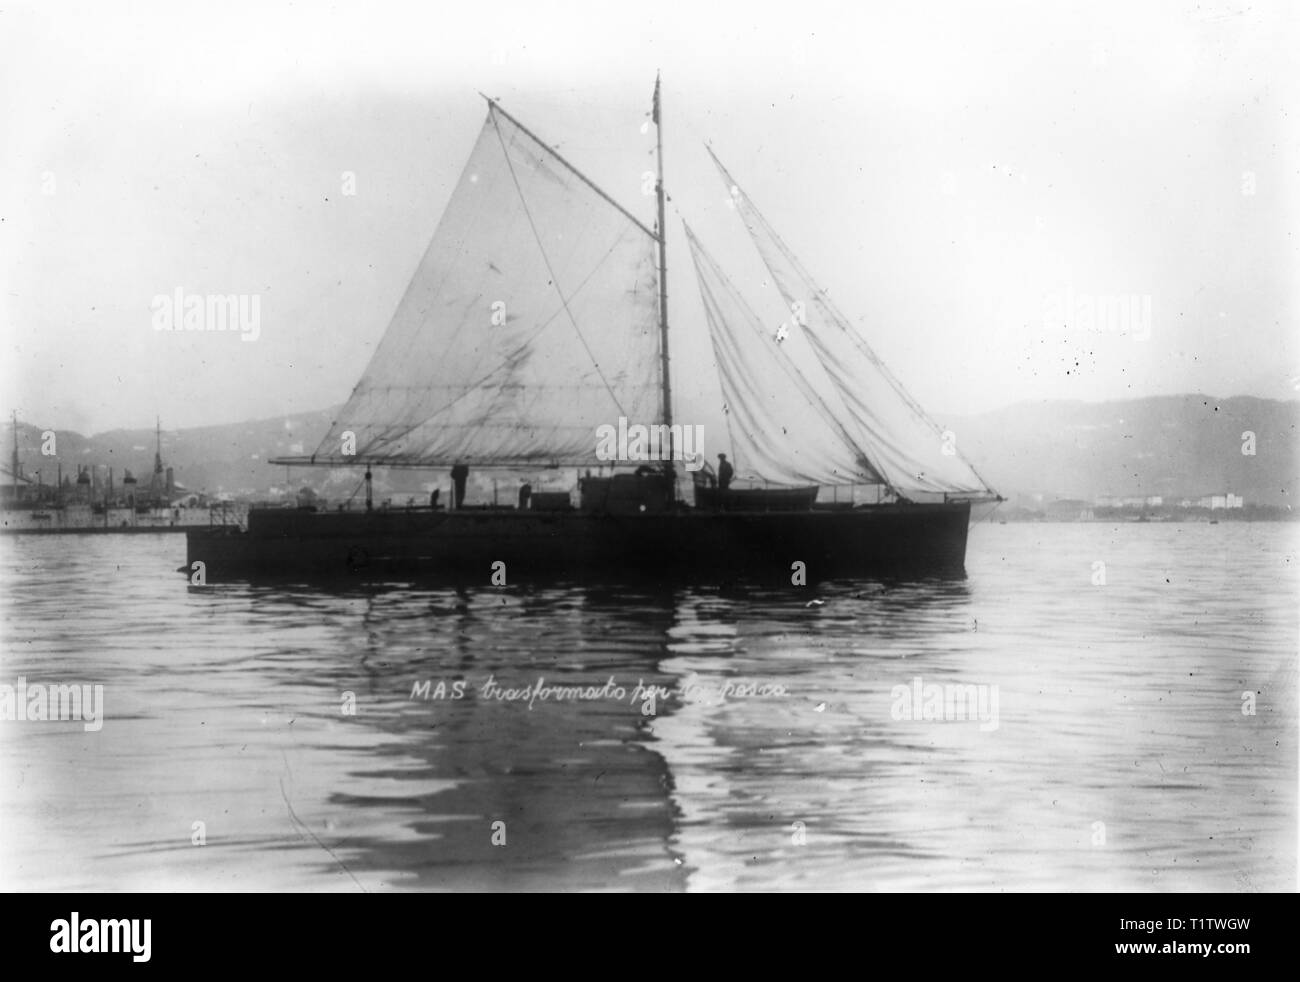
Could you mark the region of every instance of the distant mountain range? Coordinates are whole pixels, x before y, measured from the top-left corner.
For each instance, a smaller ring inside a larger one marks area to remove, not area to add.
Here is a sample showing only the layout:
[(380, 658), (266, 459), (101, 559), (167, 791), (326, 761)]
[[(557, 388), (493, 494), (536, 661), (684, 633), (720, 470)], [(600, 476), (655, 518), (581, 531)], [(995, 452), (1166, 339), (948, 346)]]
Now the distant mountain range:
[[(1024, 403), (976, 416), (941, 418), (940, 425), (954, 433), (956, 445), (992, 486), (1015, 503), (1077, 498), (1091, 501), (1101, 495), (1190, 497), (1231, 492), (1244, 497), (1247, 503), (1289, 507), (1300, 482), (1300, 401), (1186, 395), (1094, 403), (1059, 401)], [(267, 458), (312, 452), (329, 427), (334, 409), (289, 417), (162, 432), (163, 463), (174, 468), (176, 480), (190, 490), (255, 495), (286, 486), (286, 468), (267, 465)], [(41, 456), (43, 426), (19, 421), (20, 454), (25, 474), (53, 484), (58, 463), (75, 480), (78, 464), (113, 465), (117, 481), (126, 467), (142, 479), (152, 471), (155, 440), (154, 430), (115, 430), (88, 437), (71, 431), (56, 431), (56, 456)], [(295, 469), (288, 475), (294, 487), (308, 484), (332, 497), (352, 492), (361, 474), (345, 470)], [(425, 472), (392, 472), (377, 479), (386, 494), (418, 493), (431, 476)]]
[(1230, 492), (1244, 497), (1246, 503), (1285, 507), (1293, 504), (1300, 481), (1300, 400), (1281, 401), (1241, 396), (1221, 399), (1204, 395), (1180, 395), (1098, 403), (1059, 401), (1024, 403), (976, 416), (954, 417), (939, 422), (955, 434), (957, 447), (972, 461), (983, 477), (1006, 497), (1043, 496), (1044, 502), (1059, 498), (1097, 499), (1098, 495), (1160, 497), (1178, 499)]

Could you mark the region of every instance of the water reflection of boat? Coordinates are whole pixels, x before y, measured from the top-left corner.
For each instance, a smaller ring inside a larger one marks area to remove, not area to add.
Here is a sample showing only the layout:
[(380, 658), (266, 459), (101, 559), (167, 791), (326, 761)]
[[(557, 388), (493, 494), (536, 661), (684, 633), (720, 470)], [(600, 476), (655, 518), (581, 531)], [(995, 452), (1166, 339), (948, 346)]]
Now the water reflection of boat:
[[(843, 644), (887, 649), (892, 655), (938, 650), (969, 617), (971, 588), (962, 581), (941, 578), (909, 584), (859, 583), (821, 588), (837, 616), (826, 618), (783, 591), (565, 585), (503, 592), (481, 589), (274, 588), (258, 595), (287, 625), (319, 626), (324, 610), (351, 610), (352, 616), (330, 621), (319, 643), (258, 664), (268, 688), (312, 686), (303, 697), (304, 713), (348, 689), (367, 701), (367, 711), (344, 718), (349, 736), (342, 740), (333, 715), (326, 730), (299, 729), (293, 740), (300, 754), (318, 731), (317, 752), (359, 754), (350, 781), (329, 792), (336, 836), (321, 835), (332, 852), (320, 864), (334, 871), (333, 855), (359, 876), (378, 873), (398, 889), (618, 889), (662, 892), (685, 890), (702, 865), (733, 889), (750, 873), (750, 849), (762, 848), (764, 862), (789, 839), (789, 822), (825, 813), (871, 834), (860, 846), (888, 859), (899, 846), (915, 850), (906, 830), (887, 833), (891, 813), (864, 807), (861, 795), (834, 801), (836, 780), (870, 784), (874, 774), (791, 731), (812, 725), (824, 728), (842, 714), (815, 715), (819, 692), (809, 688), (808, 661), (791, 651), (791, 636), (803, 635), (809, 652)], [(535, 683), (604, 685), (611, 677), (628, 691), (625, 697), (527, 703), (484, 697), (483, 681), (490, 676), (504, 688)], [(858, 657), (837, 658), (838, 699), (860, 698), (882, 684)], [(864, 749), (897, 746), (900, 760), (913, 753), (912, 737), (890, 725), (887, 714), (863, 737), (857, 720), (848, 739)], [(767, 699), (718, 696), (724, 683), (740, 678), (780, 682), (789, 693)], [(648, 715), (630, 693), (638, 681), (671, 692)], [(809, 754), (818, 755), (821, 780), (788, 782)], [(412, 696), (413, 687), (447, 681), (448, 697)], [(520, 626), (546, 624), (544, 642)], [(450, 682), (466, 682), (463, 699), (452, 698)]]
[[(313, 589), (270, 591), (262, 599), (281, 608), (287, 623), (315, 624), (330, 604), (363, 611), (368, 630), (306, 649), (286, 661), (267, 662), (268, 684), (300, 686), (305, 678), (329, 692), (352, 690), (371, 708), (349, 719), (348, 749), (365, 749), (353, 781), (330, 792), (328, 805), (347, 814), (338, 824), (367, 829), (366, 835), (350, 832), (330, 847), (351, 872), (382, 872), (397, 888), (475, 890), (623, 889), (657, 892), (684, 890), (688, 870), (670, 846), (679, 819), (672, 800), (673, 778), (650, 733), (655, 719), (674, 710), (662, 700), (648, 716), (631, 692), (638, 682), (667, 687), (673, 682), (659, 667), (660, 640), (673, 628), (673, 593), (663, 589), (618, 590), (554, 587), (511, 595), (505, 609), (499, 591), (448, 589), (427, 592)], [(547, 686), (604, 685), (611, 677), (626, 690), (622, 698), (520, 700), (494, 698), (483, 691), (489, 676), (505, 691), (542, 682)], [(433, 698), (439, 680), (465, 682), (463, 698)], [(321, 734), (323, 753), (339, 754), (339, 732), (333, 728)], [(547, 624), (545, 645), (518, 627), (529, 622)], [(412, 694), (425, 681), (432, 683), (425, 695)]]

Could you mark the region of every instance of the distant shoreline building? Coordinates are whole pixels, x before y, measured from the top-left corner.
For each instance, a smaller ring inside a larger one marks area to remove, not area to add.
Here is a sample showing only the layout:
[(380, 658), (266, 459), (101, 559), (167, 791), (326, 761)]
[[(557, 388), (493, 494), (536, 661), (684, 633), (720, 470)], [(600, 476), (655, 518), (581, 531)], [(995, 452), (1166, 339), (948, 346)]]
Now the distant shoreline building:
[(1199, 499), (1196, 506), (1213, 510), (1230, 509), (1239, 509), (1245, 506), (1243, 496), (1228, 493), (1223, 495), (1214, 495), (1204, 496)]
[(1167, 503), (1164, 495), (1134, 496), (1100, 495), (1095, 498), (1094, 503), (1097, 508), (1125, 509), (1179, 507), (1184, 508), (1197, 508), (1213, 510), (1234, 509), (1241, 509), (1245, 507), (1244, 497), (1229, 492), (1222, 494), (1214, 494), (1176, 499), (1171, 497)]
[[(29, 477), (23, 465), (19, 445), (19, 427), (15, 412), (11, 421), (12, 437), (11, 463), (6, 467), (0, 463), (0, 506), (8, 509), (61, 508), (67, 505), (94, 506), (98, 512), (110, 507), (127, 507), (144, 511), (152, 509), (171, 509), (193, 496), (188, 488), (176, 481), (173, 468), (164, 464), (161, 453), (161, 423), (156, 421), (156, 443), (152, 472), (147, 479), (136, 479), (129, 468), (123, 468), (120, 480), (114, 481), (114, 467), (102, 464), (68, 461), (66, 452), (62, 459), (75, 468), (75, 474), (65, 474), (60, 458), (42, 449), (37, 461), (47, 461), (43, 468), (33, 470), (35, 478)], [(29, 447), (26, 451), (29, 455), (35, 452)]]
[(1086, 501), (1079, 499), (1058, 499), (1046, 504), (1045, 512), (1048, 518), (1057, 520), (1074, 521), (1092, 521), (1095, 516), (1091, 505)]

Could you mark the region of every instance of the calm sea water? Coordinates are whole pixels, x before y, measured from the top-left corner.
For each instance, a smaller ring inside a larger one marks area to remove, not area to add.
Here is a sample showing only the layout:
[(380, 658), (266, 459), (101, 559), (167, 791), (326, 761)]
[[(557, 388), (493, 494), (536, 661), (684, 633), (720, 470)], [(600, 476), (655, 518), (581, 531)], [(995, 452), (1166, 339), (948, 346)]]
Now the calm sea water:
[[(92, 732), (82, 722), (0, 721), (0, 888), (27, 890), (429, 890), (450, 889), (737, 890), (1295, 890), (1297, 883), (1297, 547), (1295, 525), (978, 525), (972, 529), (965, 581), (900, 584), (865, 581), (769, 592), (598, 587), (334, 590), (186, 585), (183, 537), (14, 537), (0, 543), (1, 682), (103, 684), (104, 727)], [(985, 702), (935, 704), (932, 686), (962, 686)], [(566, 696), (547, 685), (604, 687)], [(530, 702), (507, 690), (539, 685)], [(726, 693), (724, 683), (768, 688)]]

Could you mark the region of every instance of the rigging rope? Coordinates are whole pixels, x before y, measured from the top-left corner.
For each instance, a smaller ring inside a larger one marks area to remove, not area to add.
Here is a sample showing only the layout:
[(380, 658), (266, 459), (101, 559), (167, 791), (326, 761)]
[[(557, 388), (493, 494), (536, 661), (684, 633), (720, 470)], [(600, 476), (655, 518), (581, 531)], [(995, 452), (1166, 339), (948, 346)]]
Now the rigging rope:
[[(696, 237), (684, 219), (683, 223), (697, 268), (697, 281), (706, 306), (706, 321), (715, 344), (715, 359), (719, 354), (715, 330), (725, 330), (726, 324), (715, 325), (715, 319), (708, 310), (721, 307), (712, 297), (712, 292), (698, 272), (701, 259), (727, 291), (732, 300), (740, 309), (742, 317), (761, 341), (766, 341), (766, 335), (760, 325), (760, 320)], [(867, 477), (878, 477), (892, 492), (894, 489), (858, 442), (854, 440), (790, 357), (783, 350), (780, 356), (772, 358), (782, 369), (808, 405), (836, 429), (841, 437), (859, 458)], [(719, 366), (720, 375), (725, 374)], [(768, 350), (764, 343), (763, 350)]]
[(504, 138), (493, 115), (493, 120), (506, 162), (520, 199), (521, 205), (541, 255), (572, 326), (598, 375), (622, 416), (626, 416), (620, 401), (606, 378), (575, 319), (568, 305), (568, 301), (555, 273), (537, 228), (505, 145)]

